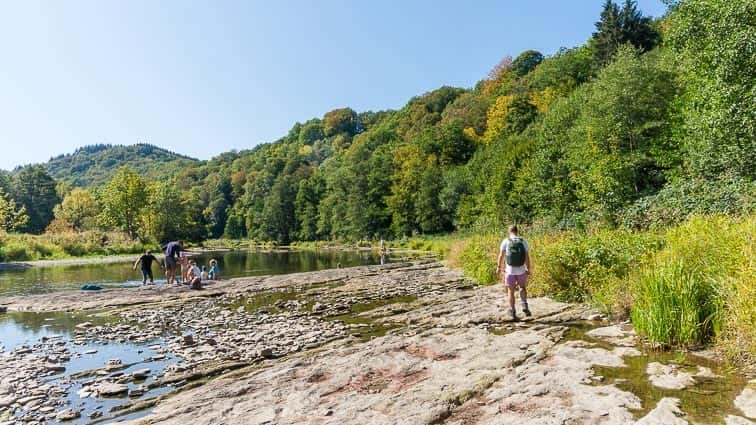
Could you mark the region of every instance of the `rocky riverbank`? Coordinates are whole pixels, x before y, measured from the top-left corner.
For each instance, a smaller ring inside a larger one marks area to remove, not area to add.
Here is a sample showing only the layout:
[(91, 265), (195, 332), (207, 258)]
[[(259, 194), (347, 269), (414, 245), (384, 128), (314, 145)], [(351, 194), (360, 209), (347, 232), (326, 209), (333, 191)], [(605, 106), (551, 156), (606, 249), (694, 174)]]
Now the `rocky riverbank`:
[[(9, 321), (18, 315), (72, 314), (66, 333), (43, 337), (35, 343), (7, 347), (0, 355), (0, 421), (85, 423), (120, 418), (136, 423), (335, 423), (503, 423), (645, 423), (747, 423), (754, 418), (754, 384), (718, 365), (692, 356), (650, 352), (641, 345), (629, 325), (609, 325), (587, 307), (558, 303), (544, 298), (531, 300), (532, 320), (514, 323), (505, 320), (503, 291), (498, 287), (476, 287), (459, 273), (431, 260), (224, 281), (199, 291), (163, 286), (5, 298), (0, 301), (8, 310)], [(75, 361), (96, 357), (86, 367)], [(113, 348), (123, 350), (124, 356), (111, 356)]]

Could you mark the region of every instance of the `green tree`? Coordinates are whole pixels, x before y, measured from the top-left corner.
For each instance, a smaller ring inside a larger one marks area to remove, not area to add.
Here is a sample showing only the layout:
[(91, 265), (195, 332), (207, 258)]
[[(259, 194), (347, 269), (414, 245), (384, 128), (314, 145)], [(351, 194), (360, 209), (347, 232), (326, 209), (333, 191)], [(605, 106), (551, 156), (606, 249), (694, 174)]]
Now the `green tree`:
[(96, 217), (99, 211), (99, 208), (95, 198), (89, 190), (78, 188), (74, 188), (64, 197), (62, 202), (54, 208), (54, 212), (55, 218), (63, 221), (69, 224), (76, 230), (80, 231), (94, 226)]
[(18, 208), (14, 200), (10, 198), (8, 194), (0, 187), (0, 230), (7, 232), (11, 232), (27, 224), (28, 218), (24, 207), (22, 206)]
[(544, 59), (543, 53), (533, 50), (527, 50), (522, 53), (512, 61), (511, 70), (517, 77), (522, 77), (534, 70)]
[(175, 181), (165, 181), (147, 186), (147, 197), (148, 207), (142, 211), (142, 221), (147, 234), (154, 240), (160, 242), (181, 239), (196, 240), (201, 233), (200, 226), (192, 212), (197, 210), (194, 200), (184, 198)]
[(341, 108), (330, 111), (323, 116), (323, 129), (326, 136), (333, 136), (344, 133), (350, 136), (358, 133), (361, 129), (359, 118), (355, 111), (350, 108)]
[(143, 213), (148, 203), (149, 194), (146, 182), (134, 171), (126, 167), (121, 167), (116, 172), (113, 177), (98, 193), (99, 203), (101, 207), (100, 219), (107, 225), (116, 227), (125, 231), (130, 237), (135, 238), (141, 235), (139, 227)]
[(298, 136), (298, 139), (301, 144), (308, 145), (312, 145), (316, 141), (324, 138), (325, 134), (323, 124), (320, 120), (311, 120), (302, 126)]
[(294, 200), (296, 195), (293, 190), (293, 185), (289, 176), (282, 176), (275, 183), (271, 189), (271, 193), (265, 200), (260, 219), (260, 236), (266, 240), (270, 241), (274, 241), (281, 244), (286, 244), (292, 241), (292, 236), (296, 235), (296, 222), (294, 212)]
[(29, 217), (28, 222), (16, 230), (31, 233), (42, 233), (54, 217), (53, 209), (60, 201), (56, 189), (56, 183), (43, 166), (35, 165), (22, 168), (12, 179), (12, 197), (20, 206), (24, 207)]
[(678, 135), (685, 148), (688, 166), (694, 177), (702, 174), (710, 178), (719, 174), (734, 173), (752, 180), (756, 177), (756, 83), (756, 3), (750, 0), (687, 0), (678, 4), (671, 13), (668, 40), (681, 67), (685, 94), (683, 101), (683, 125)]
[(601, 13), (599, 21), (595, 23), (596, 29), (592, 39), (596, 61), (598, 65), (602, 66), (610, 62), (618, 48), (625, 44), (629, 44), (643, 51), (648, 51), (658, 44), (660, 37), (654, 26), (651, 18), (643, 15), (637, 8), (635, 0), (625, 0), (621, 9), (613, 0), (606, 0)]

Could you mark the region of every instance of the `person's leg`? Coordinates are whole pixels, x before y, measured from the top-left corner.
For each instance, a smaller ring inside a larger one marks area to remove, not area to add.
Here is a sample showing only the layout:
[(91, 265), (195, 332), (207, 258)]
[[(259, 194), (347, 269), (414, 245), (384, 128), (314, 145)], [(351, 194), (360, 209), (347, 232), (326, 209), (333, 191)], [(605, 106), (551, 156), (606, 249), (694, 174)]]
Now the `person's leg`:
[(517, 319), (516, 315), (515, 304), (515, 296), (516, 276), (508, 275), (505, 278), (505, 284), (507, 288), (508, 296), (508, 301), (510, 309), (510, 313), (513, 320)]
[(154, 284), (154, 277), (153, 273), (151, 269), (150, 269), (148, 270), (147, 271), (147, 275), (149, 279), (150, 283), (150, 284)]
[(523, 274), (518, 277), (518, 285), (520, 289), (520, 297), (522, 305), (523, 312), (527, 317), (532, 316), (528, 306), (527, 295), (527, 289), (526, 289), (528, 281), (528, 274)]
[(143, 278), (142, 282), (144, 286), (145, 285), (147, 281), (148, 276), (145, 270), (141, 270), (142, 278)]

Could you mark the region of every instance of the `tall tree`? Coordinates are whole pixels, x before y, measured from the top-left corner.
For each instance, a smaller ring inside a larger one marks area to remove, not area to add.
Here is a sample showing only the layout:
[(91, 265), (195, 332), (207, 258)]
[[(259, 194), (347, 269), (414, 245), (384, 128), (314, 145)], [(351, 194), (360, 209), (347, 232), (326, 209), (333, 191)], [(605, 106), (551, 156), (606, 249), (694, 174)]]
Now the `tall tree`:
[(26, 209), (29, 219), (27, 223), (17, 229), (22, 232), (35, 233), (42, 233), (54, 217), (53, 209), (60, 201), (56, 189), (56, 182), (41, 164), (24, 168), (15, 175), (12, 180), (12, 196), (15, 201)]
[(57, 205), (54, 210), (55, 218), (63, 221), (69, 224), (76, 230), (83, 230), (94, 225), (94, 221), (99, 211), (95, 198), (89, 190), (78, 188), (73, 188), (64, 198), (61, 204)]
[(29, 219), (23, 206), (17, 208), (15, 201), (8, 196), (1, 187), (0, 189), (0, 230), (7, 232), (11, 232), (25, 225)]
[(120, 167), (113, 177), (98, 193), (101, 207), (101, 218), (104, 223), (124, 230), (130, 237), (134, 238), (143, 234), (139, 230), (143, 211), (147, 205), (149, 193), (146, 182), (138, 174), (126, 167)]
[(594, 51), (596, 63), (600, 66), (604, 66), (612, 60), (618, 48), (625, 44), (629, 44), (642, 51), (648, 51), (658, 44), (660, 37), (653, 25), (651, 17), (643, 16), (634, 0), (626, 0), (621, 8), (613, 0), (606, 0), (598, 22), (595, 23), (596, 30), (593, 34)]

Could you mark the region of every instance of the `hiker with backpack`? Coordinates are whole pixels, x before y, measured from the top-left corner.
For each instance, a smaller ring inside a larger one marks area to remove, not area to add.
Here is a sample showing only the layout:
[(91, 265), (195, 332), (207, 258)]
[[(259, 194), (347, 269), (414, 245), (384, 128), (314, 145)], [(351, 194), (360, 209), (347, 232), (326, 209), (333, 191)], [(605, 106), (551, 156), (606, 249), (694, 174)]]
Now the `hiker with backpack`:
[(504, 280), (508, 293), (508, 298), (512, 320), (518, 320), (515, 307), (515, 289), (519, 287), (519, 291), (522, 304), (522, 309), (525, 316), (530, 317), (531, 313), (528, 307), (526, 287), (531, 268), (529, 248), (525, 240), (519, 236), (518, 229), (516, 225), (509, 226), (508, 237), (503, 240), (500, 246), (500, 250), (497, 262), (497, 274), (501, 273), (503, 261), (506, 261), (505, 274)]

